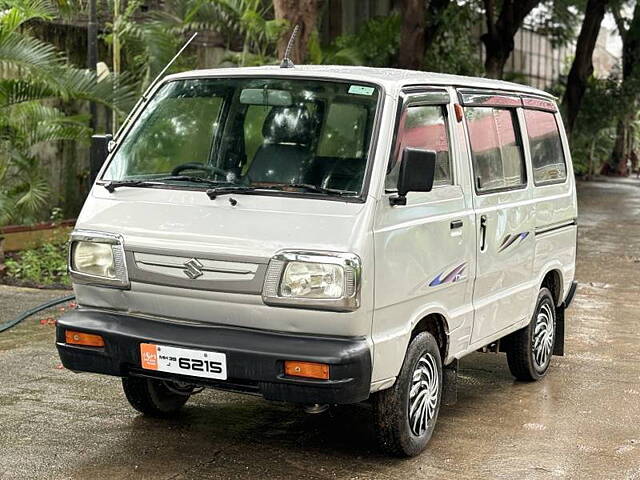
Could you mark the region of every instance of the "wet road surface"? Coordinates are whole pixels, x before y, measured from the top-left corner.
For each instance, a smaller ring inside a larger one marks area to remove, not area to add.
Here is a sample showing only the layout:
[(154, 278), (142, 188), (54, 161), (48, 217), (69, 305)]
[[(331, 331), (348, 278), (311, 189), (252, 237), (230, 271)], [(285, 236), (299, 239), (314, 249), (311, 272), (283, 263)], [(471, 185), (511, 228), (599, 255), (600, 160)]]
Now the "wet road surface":
[[(567, 356), (554, 358), (548, 377), (534, 384), (514, 382), (503, 355), (474, 353), (461, 362), (459, 401), (455, 406), (442, 408), (436, 431), (425, 454), (410, 460), (389, 459), (376, 449), (367, 405), (341, 407), (322, 415), (308, 416), (296, 408), (236, 394), (206, 391), (192, 398), (178, 418), (170, 420), (146, 419), (131, 409), (123, 397), (118, 379), (61, 370), (53, 343), (53, 326), (39, 324), (44, 314), (0, 335), (0, 479), (50, 478), (107, 479), (119, 478), (188, 479), (221, 478), (325, 479), (486, 478), (509, 479), (640, 479), (640, 225), (640, 183), (581, 183), (577, 279), (581, 284), (572, 308), (567, 312)], [(0, 323), (25, 309), (66, 292), (40, 292), (0, 287)]]

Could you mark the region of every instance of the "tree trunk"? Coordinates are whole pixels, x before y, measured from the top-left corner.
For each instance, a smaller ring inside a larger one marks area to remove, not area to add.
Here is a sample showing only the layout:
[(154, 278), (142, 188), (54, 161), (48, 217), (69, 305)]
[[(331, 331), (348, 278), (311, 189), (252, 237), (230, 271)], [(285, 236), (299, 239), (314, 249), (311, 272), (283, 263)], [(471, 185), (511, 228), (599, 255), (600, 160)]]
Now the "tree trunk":
[(288, 21), (290, 28), (284, 32), (278, 41), (277, 48), (280, 59), (283, 58), (291, 35), (296, 25), (300, 27), (297, 37), (292, 47), (289, 57), (295, 64), (302, 64), (307, 56), (307, 45), (310, 37), (316, 26), (318, 15), (320, 0), (273, 0), (274, 11), (276, 19), (284, 19)]
[(422, 66), (424, 60), (425, 50), (426, 0), (402, 0), (401, 5), (401, 11), (402, 19), (400, 35), (400, 44), (398, 62), (398, 67), (407, 69), (419, 70)]
[[(634, 10), (633, 17), (628, 29), (623, 30), (622, 22), (618, 22), (621, 36), (623, 40), (623, 79), (621, 88), (628, 108), (621, 112), (618, 121), (616, 139), (608, 164), (603, 165), (602, 173), (624, 176), (628, 175), (627, 161), (630, 154), (627, 148), (628, 142), (628, 135), (632, 134), (631, 125), (637, 113), (637, 107), (640, 95), (637, 86), (640, 81), (640, 69), (638, 65), (640, 61), (640, 2), (637, 2)], [(619, 20), (619, 15), (615, 18)]]
[(494, 0), (483, 0), (487, 27), (487, 32), (481, 38), (485, 46), (486, 55), (485, 64), (485, 72), (488, 77), (499, 79), (503, 78), (505, 65), (515, 46), (514, 39), (515, 35), (522, 25), (525, 18), (541, 0), (503, 0), (501, 5), (500, 12), (497, 19), (495, 19), (496, 10)]
[(587, 180), (592, 180), (595, 173), (595, 168), (594, 164), (595, 158), (595, 150), (597, 139), (595, 135), (591, 141), (589, 153), (589, 158), (587, 176)]
[(601, 172), (601, 174), (627, 176), (627, 157), (626, 148), (628, 131), (625, 118), (618, 121), (617, 128), (616, 138), (609, 163), (605, 163)]
[(504, 77), (504, 67), (509, 57), (510, 53), (513, 49), (513, 45), (505, 47), (496, 39), (485, 39), (483, 35), (482, 39), (485, 44), (486, 49), (485, 70), (486, 76), (490, 78), (501, 79)]
[(568, 77), (566, 90), (563, 99), (563, 105), (566, 115), (566, 127), (567, 133), (570, 137), (574, 128), (588, 82), (594, 70), (593, 63), (593, 54), (608, 0), (588, 0), (583, 21), (577, 42), (575, 56)]

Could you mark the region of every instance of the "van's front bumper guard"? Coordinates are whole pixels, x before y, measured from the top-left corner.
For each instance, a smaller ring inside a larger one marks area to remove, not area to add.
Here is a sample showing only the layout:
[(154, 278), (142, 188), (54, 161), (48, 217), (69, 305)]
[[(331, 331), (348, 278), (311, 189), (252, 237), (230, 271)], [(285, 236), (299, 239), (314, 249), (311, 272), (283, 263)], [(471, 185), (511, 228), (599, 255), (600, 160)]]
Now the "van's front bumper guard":
[[(182, 381), (193, 384), (262, 395), (265, 399), (298, 403), (330, 403), (339, 404), (354, 403), (364, 400), (369, 396), (371, 373), (371, 353), (365, 338), (339, 338), (322, 336), (298, 335), (233, 327), (166, 322), (97, 310), (79, 309), (65, 314), (57, 323), (56, 339), (58, 351), (63, 364), (67, 369), (125, 377), (130, 375)], [(150, 343), (226, 353), (227, 361), (227, 381), (221, 381), (141, 369), (140, 343)], [(330, 380), (308, 379), (284, 375), (284, 360), (294, 360), (330, 364)], [(66, 329), (101, 335), (104, 339), (104, 347), (85, 347), (65, 343)]]

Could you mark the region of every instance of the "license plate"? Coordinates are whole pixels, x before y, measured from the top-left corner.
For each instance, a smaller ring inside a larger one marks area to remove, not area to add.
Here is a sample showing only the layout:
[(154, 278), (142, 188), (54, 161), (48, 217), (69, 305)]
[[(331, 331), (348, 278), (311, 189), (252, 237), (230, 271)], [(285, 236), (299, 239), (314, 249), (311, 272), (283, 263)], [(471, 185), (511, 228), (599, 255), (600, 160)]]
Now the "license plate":
[(141, 363), (143, 369), (193, 376), (223, 380), (227, 380), (226, 356), (224, 353), (174, 347), (152, 344), (140, 343)]

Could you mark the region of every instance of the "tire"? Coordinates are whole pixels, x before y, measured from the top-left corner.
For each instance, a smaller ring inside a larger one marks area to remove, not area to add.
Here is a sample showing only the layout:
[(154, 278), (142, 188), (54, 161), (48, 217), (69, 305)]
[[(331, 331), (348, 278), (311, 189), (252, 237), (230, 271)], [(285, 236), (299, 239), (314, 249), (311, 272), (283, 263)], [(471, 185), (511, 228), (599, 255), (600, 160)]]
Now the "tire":
[(522, 381), (535, 381), (545, 376), (549, 368), (555, 339), (556, 314), (554, 301), (550, 291), (543, 287), (539, 293), (532, 319), (528, 326), (510, 335), (506, 350), (508, 366), (513, 376)]
[(154, 417), (168, 417), (180, 410), (188, 400), (192, 391), (190, 388), (184, 389), (184, 393), (179, 393), (181, 387), (165, 381), (134, 377), (126, 377), (122, 379), (123, 389), (127, 399), (133, 408), (146, 415)]
[[(387, 389), (373, 395), (373, 409), (376, 434), (380, 447), (389, 454), (401, 457), (415, 456), (424, 450), (432, 435), (438, 417), (442, 394), (442, 362), (436, 339), (429, 332), (423, 332), (415, 336), (408, 346), (403, 365), (394, 385)], [(413, 380), (416, 375), (421, 377), (418, 383)], [(415, 409), (415, 413), (411, 416), (410, 406)], [(415, 394), (411, 396), (411, 390), (415, 390)]]

